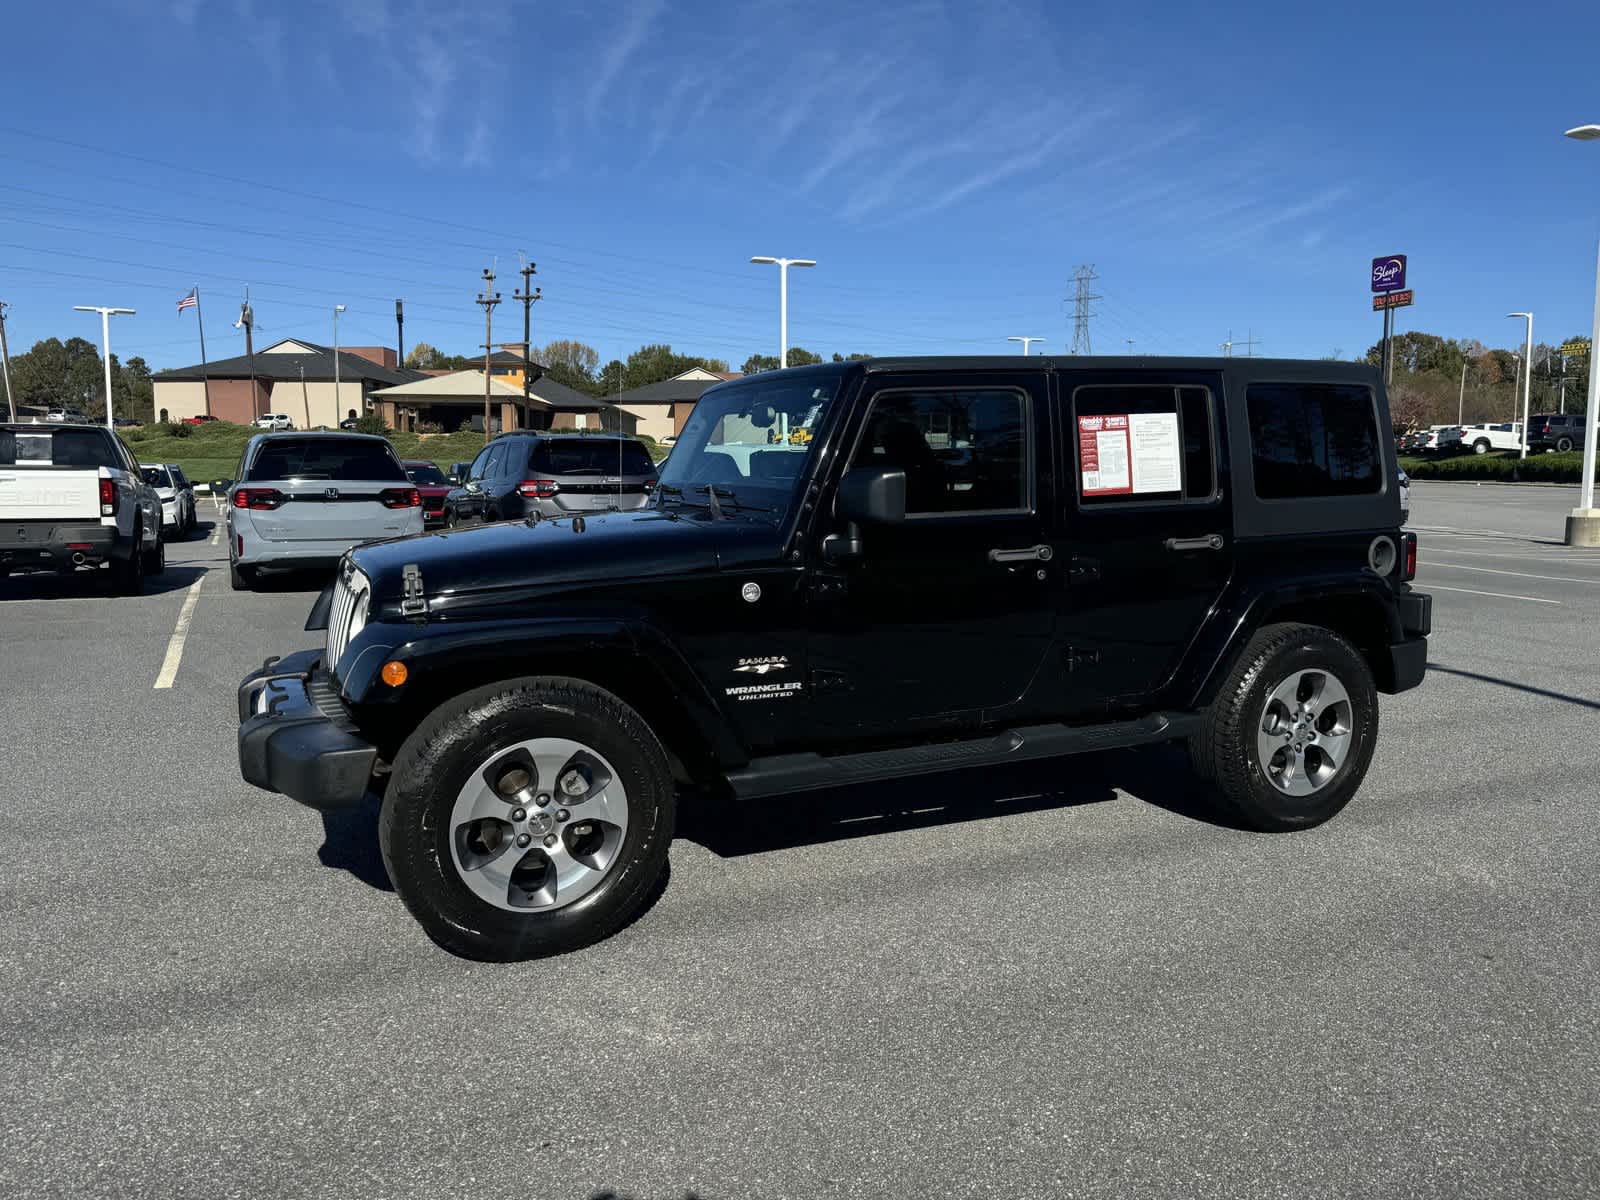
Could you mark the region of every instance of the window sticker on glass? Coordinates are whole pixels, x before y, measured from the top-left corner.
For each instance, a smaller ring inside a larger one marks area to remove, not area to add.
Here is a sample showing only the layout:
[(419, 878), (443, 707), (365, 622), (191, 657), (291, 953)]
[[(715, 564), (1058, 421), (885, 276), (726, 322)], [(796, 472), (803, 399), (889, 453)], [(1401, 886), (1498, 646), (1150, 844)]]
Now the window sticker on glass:
[(1181, 491), (1181, 444), (1177, 412), (1132, 413), (1129, 418), (1132, 464), (1132, 493), (1175, 493)]
[(1129, 435), (1129, 417), (1125, 414), (1078, 417), (1080, 465), (1083, 495), (1130, 494), (1133, 490), (1130, 468)]

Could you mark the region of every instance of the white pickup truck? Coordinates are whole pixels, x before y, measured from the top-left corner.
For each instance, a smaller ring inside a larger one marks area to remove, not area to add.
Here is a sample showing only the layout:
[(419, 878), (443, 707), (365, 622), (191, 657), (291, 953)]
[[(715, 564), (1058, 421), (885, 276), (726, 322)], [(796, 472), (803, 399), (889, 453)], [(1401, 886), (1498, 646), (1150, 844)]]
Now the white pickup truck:
[(53, 424), (0, 424), (0, 576), (22, 571), (72, 572), (106, 565), (111, 583), (122, 594), (142, 592), (146, 576), (164, 570), (161, 503), (144, 479), (136, 459), (118, 436), (102, 426)]
[(1521, 422), (1471, 424), (1461, 426), (1461, 447), (1477, 454), (1484, 454), (1492, 450), (1519, 450), (1522, 444)]

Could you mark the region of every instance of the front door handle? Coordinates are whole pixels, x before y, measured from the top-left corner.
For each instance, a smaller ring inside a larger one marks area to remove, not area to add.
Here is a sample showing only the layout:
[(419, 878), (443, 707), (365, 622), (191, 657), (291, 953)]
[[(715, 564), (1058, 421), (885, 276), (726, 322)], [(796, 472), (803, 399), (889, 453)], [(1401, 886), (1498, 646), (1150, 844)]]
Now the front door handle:
[(1210, 534), (1205, 536), (1189, 538), (1168, 538), (1165, 542), (1166, 548), (1170, 551), (1209, 550), (1215, 551), (1223, 549), (1225, 539), (1219, 534)]
[(1053, 548), (1045, 543), (1022, 549), (1005, 549), (999, 548), (989, 549), (988, 560), (995, 563), (1006, 563), (1032, 561), (1049, 562), (1053, 556)]

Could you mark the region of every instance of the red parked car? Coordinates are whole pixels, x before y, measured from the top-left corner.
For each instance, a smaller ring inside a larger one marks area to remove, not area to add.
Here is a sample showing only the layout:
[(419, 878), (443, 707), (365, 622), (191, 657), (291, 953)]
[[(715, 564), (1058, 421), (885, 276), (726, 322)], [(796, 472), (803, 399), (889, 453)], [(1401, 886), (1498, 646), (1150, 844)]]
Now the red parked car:
[(194, 416), (184, 418), (181, 423), (187, 425), (196, 426), (216, 421), (220, 418), (206, 414), (201, 414)]
[(425, 529), (442, 527), (445, 523), (445, 499), (451, 489), (451, 485), (435, 463), (421, 460), (408, 460), (402, 464), (409, 478), (416, 486), (422, 500)]

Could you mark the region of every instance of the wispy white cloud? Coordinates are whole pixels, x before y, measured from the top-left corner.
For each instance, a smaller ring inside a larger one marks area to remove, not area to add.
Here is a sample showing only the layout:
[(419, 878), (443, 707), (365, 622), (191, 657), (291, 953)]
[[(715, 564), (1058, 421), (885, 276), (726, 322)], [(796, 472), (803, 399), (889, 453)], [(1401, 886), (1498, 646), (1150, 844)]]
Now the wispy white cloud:
[(597, 118), (615, 82), (644, 45), (654, 22), (664, 6), (664, 0), (632, 0), (619, 28), (602, 55), (589, 87), (585, 104), (586, 113), (591, 123)]

